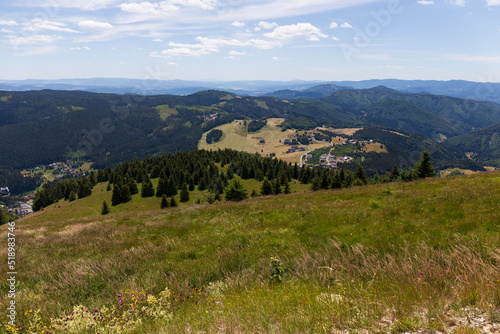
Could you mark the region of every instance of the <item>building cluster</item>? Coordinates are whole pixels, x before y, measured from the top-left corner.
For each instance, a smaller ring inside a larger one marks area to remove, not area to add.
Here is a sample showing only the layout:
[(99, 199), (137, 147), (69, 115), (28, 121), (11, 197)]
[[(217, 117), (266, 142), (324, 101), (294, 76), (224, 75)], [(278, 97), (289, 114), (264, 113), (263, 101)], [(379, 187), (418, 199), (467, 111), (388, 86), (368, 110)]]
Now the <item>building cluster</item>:
[(202, 117), (204, 121), (211, 121), (216, 119), (219, 115), (218, 113), (213, 113), (215, 114), (201, 115), (201, 117)]
[(8, 213), (17, 215), (18, 217), (22, 218), (29, 214), (33, 213), (32, 206), (33, 202), (34, 201), (30, 200), (26, 202), (24, 202), (18, 201), (12, 204), (8, 209)]
[(306, 148), (305, 147), (293, 146), (287, 150), (287, 153), (302, 152), (306, 150)]

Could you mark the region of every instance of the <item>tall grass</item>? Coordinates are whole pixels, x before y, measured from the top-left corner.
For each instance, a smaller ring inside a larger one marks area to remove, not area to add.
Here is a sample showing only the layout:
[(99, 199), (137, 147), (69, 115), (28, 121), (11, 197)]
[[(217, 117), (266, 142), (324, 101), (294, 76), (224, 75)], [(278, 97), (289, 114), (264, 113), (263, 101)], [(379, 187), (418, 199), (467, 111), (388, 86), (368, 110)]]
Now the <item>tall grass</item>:
[[(116, 324), (123, 311), (116, 298), (130, 291), (143, 291), (144, 296), (157, 296), (167, 287), (171, 292), (164, 305), (169, 316), (137, 318), (140, 323), (121, 328), (122, 332), (147, 333), (332, 333), (338, 331), (361, 332), (449, 331), (466, 332), (475, 328), (458, 320), (475, 312), (492, 322), (500, 320), (500, 242), (498, 172), (448, 180), (428, 180), (407, 184), (380, 185), (343, 190), (250, 199), (241, 203), (184, 206), (175, 209), (113, 213), (106, 216), (43, 222), (43, 215), (17, 222), (18, 292), (16, 300), (19, 333), (36, 323), (51, 327), (55, 320), (66, 316), (79, 305), (89, 309), (109, 309)], [(3, 318), (7, 305), (7, 281), (2, 270), (0, 311)], [(284, 270), (281, 280), (272, 279), (272, 258), (278, 259)], [(106, 327), (71, 330), (83, 333), (111, 332), (108, 321)], [(1, 248), (0, 258), (7, 259), (6, 248)], [(0, 239), (6, 240), (6, 230), (2, 229)], [(149, 307), (144, 297), (139, 307)], [(52, 327), (45, 331), (66, 332)]]

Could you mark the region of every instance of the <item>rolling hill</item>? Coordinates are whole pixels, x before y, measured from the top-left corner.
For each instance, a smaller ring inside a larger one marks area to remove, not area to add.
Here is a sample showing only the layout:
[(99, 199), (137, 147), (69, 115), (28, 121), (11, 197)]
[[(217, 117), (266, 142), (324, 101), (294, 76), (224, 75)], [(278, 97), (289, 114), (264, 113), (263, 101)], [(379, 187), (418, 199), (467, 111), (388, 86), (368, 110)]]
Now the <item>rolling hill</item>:
[[(238, 203), (222, 203), (215, 205), (188, 205), (163, 210), (138, 208), (103, 216), (91, 212), (81, 214), (93, 196), (100, 197), (107, 192), (103, 183), (89, 199), (74, 200), (72, 210), (63, 209), (72, 203), (55, 204), (39, 213), (16, 222), (15, 234), (22, 246), (17, 248), (17, 258), (23, 269), (17, 276), (20, 284), (16, 303), (19, 327), (40, 326), (56, 332), (79, 327), (84, 330), (145, 332), (149, 333), (203, 331), (208, 333), (227, 332), (271, 332), (275, 333), (332, 331), (405, 332), (429, 331), (454, 332), (494, 331), (498, 326), (500, 292), (498, 262), (498, 241), (500, 237), (499, 172), (444, 179), (431, 179), (404, 184), (396, 183), (355, 188), (254, 198)], [(8, 291), (6, 271), (1, 271), (2, 291)], [(8, 299), (2, 298), (1, 315), (5, 316)], [(66, 213), (54, 218), (59, 209)], [(483, 319), (478, 322), (463, 319)]]

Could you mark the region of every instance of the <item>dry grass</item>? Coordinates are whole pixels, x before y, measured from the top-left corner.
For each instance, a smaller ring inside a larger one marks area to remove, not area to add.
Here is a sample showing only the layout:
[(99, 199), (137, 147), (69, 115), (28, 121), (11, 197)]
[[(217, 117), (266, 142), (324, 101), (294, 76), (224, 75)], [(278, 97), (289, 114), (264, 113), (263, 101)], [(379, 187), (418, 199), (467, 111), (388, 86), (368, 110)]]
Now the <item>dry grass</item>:
[[(20, 325), (25, 326), (31, 319), (23, 314), (31, 309), (40, 309), (43, 320), (58, 317), (75, 305), (82, 304), (94, 308), (114, 305), (117, 294), (130, 289), (156, 294), (167, 286), (177, 294), (188, 296), (194, 288), (201, 289), (197, 299), (179, 298), (171, 302), (176, 304), (171, 323), (148, 321), (139, 330), (144, 333), (246, 333), (427, 332), (466, 332), (493, 330), (500, 320), (500, 222), (499, 173), (485, 173), (452, 179), (432, 179), (404, 184), (377, 185), (336, 191), (325, 191), (249, 199), (243, 202), (185, 206), (173, 209), (113, 213), (107, 216), (72, 218), (68, 216), (66, 221), (43, 220), (43, 214), (17, 223), (18, 289), (17, 307)], [(285, 271), (282, 284), (270, 284), (270, 257), (279, 257)], [(5, 311), (8, 299), (4, 293), (0, 302), (1, 309)], [(3, 271), (0, 283), (2, 291), (8, 291)], [(486, 318), (484, 325), (466, 319)], [(6, 254), (2, 249), (0, 258), (5, 260)]]

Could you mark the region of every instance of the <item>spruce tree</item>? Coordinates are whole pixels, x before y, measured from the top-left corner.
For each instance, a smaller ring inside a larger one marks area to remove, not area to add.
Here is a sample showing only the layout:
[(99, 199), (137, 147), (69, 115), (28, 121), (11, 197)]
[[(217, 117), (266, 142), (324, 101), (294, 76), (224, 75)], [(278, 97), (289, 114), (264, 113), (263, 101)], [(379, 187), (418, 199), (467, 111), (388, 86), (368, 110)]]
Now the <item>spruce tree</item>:
[(144, 176), (144, 180), (142, 184), (141, 193), (141, 197), (150, 197), (155, 195), (155, 193), (153, 185), (148, 175), (147, 174)]
[(261, 195), (267, 196), (265, 195), (270, 195), (274, 192), (273, 191), (271, 184), (268, 179), (269, 178), (264, 178), (261, 188)]
[(231, 180), (229, 184), (225, 189), (225, 199), (229, 201), (240, 201), (248, 197), (248, 195), (247, 191), (243, 186), (239, 180), (240, 179), (234, 178), (236, 179)]
[(178, 192), (176, 183), (172, 175), (171, 175), (167, 181), (166, 190), (165, 192), (167, 196), (175, 196)]
[(363, 185), (366, 185), (368, 182), (368, 178), (361, 164), (357, 167), (355, 174), (355, 179), (359, 179)]
[(189, 192), (186, 184), (184, 182), (181, 187), (180, 198), (180, 202), (188, 202), (190, 198), (189, 196)]
[(119, 184), (114, 184), (113, 188), (112, 199), (112, 206), (115, 206), (121, 203), (122, 199), (122, 192), (121, 185)]
[(177, 207), (177, 202), (176, 202), (174, 197), (171, 197), (170, 203), (170, 207)]
[(321, 188), (321, 179), (318, 177), (316, 177), (311, 180), (311, 190), (316, 191), (320, 190)]
[(131, 177), (128, 180), (127, 184), (129, 188), (131, 196), (132, 195), (139, 193), (139, 192), (136, 181)]
[(275, 195), (277, 195), (281, 193), (281, 188), (280, 183), (278, 179), (276, 179), (271, 182), (272, 189), (273, 187), (272, 193)]
[(394, 181), (398, 179), (400, 175), (397, 164), (395, 164), (392, 170), (389, 175), (389, 177), (390, 181)]
[(106, 191), (111, 191), (112, 190), (111, 185), (108, 181)]
[(285, 193), (283, 194), (290, 194), (291, 192), (290, 183), (288, 182), (286, 182), (284, 188), (283, 192)]
[(159, 177), (156, 194), (156, 197), (162, 197), (163, 194), (169, 195), (168, 193), (168, 189), (169, 185), (164, 171), (162, 171)]
[(75, 201), (77, 198), (77, 193), (75, 191), (71, 191), (69, 195), (69, 199), (68, 197), (69, 202)]
[(103, 204), (101, 213), (102, 215), (106, 215), (106, 214), (110, 213), (110, 210), (106, 201), (103, 201)]
[(126, 184), (121, 187), (121, 203), (125, 203), (130, 201), (132, 199), (131, 197), (131, 193), (129, 188)]
[(435, 173), (434, 169), (430, 160), (430, 154), (426, 149), (422, 154), (420, 159), (418, 163), (416, 165), (414, 169), (414, 173), (416, 178), (420, 178), (433, 177)]
[(162, 196), (161, 203), (161, 209), (168, 208), (170, 205), (167, 199), (167, 197), (164, 193)]

